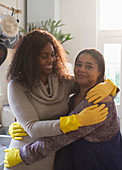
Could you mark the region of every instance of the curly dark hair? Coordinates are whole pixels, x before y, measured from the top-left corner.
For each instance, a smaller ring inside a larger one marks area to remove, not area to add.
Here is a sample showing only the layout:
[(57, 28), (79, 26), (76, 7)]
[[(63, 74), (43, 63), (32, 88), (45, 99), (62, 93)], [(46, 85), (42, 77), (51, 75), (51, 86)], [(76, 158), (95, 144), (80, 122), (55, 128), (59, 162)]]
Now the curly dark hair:
[(48, 32), (44, 30), (39, 30), (37, 29), (30, 32), (18, 40), (17, 44), (15, 48), (15, 52), (11, 63), (9, 67), (7, 75), (7, 79), (8, 81), (12, 80), (16, 80), (21, 83), (25, 85), (27, 89), (31, 90), (33, 88), (38, 86), (40, 82), (40, 68), (39, 57), (41, 49), (45, 47), (48, 44), (46, 43), (51, 43), (54, 49), (56, 60), (54, 63), (53, 70), (53, 74), (61, 81), (70, 77), (69, 74), (69, 72), (66, 66), (66, 54), (64, 49), (61, 44), (53, 35)]
[(105, 63), (103, 54), (97, 49), (93, 48), (89, 48), (91, 49), (85, 49), (81, 51), (80, 51), (75, 60), (75, 64), (80, 55), (85, 54), (83, 53), (88, 54), (90, 54), (96, 61), (98, 65), (98, 68), (100, 72), (100, 76), (99, 76), (97, 81), (98, 83), (106, 81), (105, 80)]

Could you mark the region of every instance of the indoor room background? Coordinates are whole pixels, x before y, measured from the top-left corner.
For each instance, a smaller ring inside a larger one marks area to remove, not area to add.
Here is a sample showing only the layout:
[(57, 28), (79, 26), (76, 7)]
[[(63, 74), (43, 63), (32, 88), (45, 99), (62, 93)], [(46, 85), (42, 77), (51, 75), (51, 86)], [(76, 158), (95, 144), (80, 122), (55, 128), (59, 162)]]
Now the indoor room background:
[[(42, 21), (46, 21), (50, 18), (57, 21), (61, 19), (61, 23), (66, 24), (60, 28), (65, 33), (71, 33), (72, 39), (68, 41), (63, 44), (64, 48), (70, 53), (67, 56), (68, 63), (70, 68), (71, 74), (73, 74), (73, 70), (74, 60), (79, 51), (85, 48), (97, 48), (104, 54), (106, 63), (106, 78), (110, 79), (121, 89), (122, 83), (121, 75), (122, 71), (122, 11), (120, 8), (122, 4), (121, 0), (91, 0), (93, 1), (85, 0), (25, 0), (0, 0), (0, 4), (6, 5), (11, 8), (12, 7), (16, 9), (22, 10), (22, 13), (14, 16), (14, 17), (19, 19), (19, 26), (23, 28), (23, 29), (27, 29), (29, 23), (36, 23), (39, 25)], [(13, 49), (8, 49), (8, 53), (7, 58), (0, 68), (0, 125), (1, 123), (1, 118), (3, 106), (4, 105), (8, 104), (7, 97), (7, 90), (6, 73), (12, 57)], [(121, 114), (122, 106), (122, 96), (120, 92), (116, 99), (116, 103), (118, 112), (121, 120), (122, 117), (122, 112)], [(11, 15), (11, 11), (0, 6), (0, 15), (7, 15), (7, 14)], [(114, 9), (114, 16), (113, 13), (113, 7)]]

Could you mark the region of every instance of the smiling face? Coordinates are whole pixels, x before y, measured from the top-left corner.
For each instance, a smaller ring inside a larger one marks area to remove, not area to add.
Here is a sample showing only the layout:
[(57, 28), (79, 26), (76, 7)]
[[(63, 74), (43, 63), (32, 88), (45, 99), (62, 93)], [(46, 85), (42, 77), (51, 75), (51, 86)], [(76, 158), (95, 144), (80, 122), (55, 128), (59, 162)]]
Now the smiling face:
[(43, 48), (42, 48), (39, 56), (40, 66), (40, 73), (41, 73), (40, 77), (43, 83), (46, 84), (47, 79), (48, 75), (52, 73), (53, 69), (53, 63), (55, 59), (55, 55), (53, 46), (49, 43)]
[(77, 59), (75, 63), (74, 73), (75, 75), (75, 79), (78, 84), (82, 87), (87, 88), (87, 87), (91, 87), (97, 83), (98, 78), (100, 74), (100, 73), (97, 62), (96, 61), (92, 56), (92, 55), (85, 53), (84, 53), (80, 55)]

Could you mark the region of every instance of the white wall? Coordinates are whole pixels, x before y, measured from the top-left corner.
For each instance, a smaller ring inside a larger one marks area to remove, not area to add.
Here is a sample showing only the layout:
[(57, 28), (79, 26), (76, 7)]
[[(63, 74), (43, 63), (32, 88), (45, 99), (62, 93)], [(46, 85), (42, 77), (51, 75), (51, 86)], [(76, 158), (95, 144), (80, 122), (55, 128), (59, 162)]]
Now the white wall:
[(80, 51), (81, 49), (85, 48), (96, 47), (96, 0), (88, 1), (90, 0), (61, 0), (61, 17), (62, 23), (67, 24), (63, 27), (62, 28), (64, 32), (70, 32), (74, 38), (74, 39), (68, 42), (66, 42), (65, 47), (70, 53), (70, 54), (68, 58), (72, 64), (76, 56)]
[(41, 21), (49, 19), (49, 18), (57, 20), (60, 19), (60, 0), (44, 0), (46, 1), (42, 0), (27, 0), (27, 23), (41, 23)]

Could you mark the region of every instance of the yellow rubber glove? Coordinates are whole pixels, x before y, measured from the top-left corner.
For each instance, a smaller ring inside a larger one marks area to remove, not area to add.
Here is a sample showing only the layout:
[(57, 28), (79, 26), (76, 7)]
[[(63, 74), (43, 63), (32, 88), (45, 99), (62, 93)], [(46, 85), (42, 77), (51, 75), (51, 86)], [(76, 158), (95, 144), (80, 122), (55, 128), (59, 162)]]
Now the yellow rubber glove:
[(74, 115), (74, 114), (70, 116), (68, 116), (60, 117), (60, 129), (61, 129), (63, 133), (65, 133), (76, 130), (80, 127), (85, 126), (96, 124), (101, 122), (105, 120), (107, 116), (108, 112), (108, 108), (104, 106), (106, 105), (104, 104), (103, 104), (98, 107), (98, 105), (93, 105), (86, 108), (79, 113), (80, 114)]
[(114, 95), (116, 94), (117, 86), (115, 85), (114, 84), (111, 80), (107, 79), (105, 82), (97, 84), (97, 85), (88, 92), (86, 98), (88, 101), (89, 102), (93, 102), (94, 100), (94, 104), (96, 104), (103, 100), (103, 99), (109, 95), (115, 96)]
[(104, 106), (106, 105), (104, 104), (99, 105), (101, 106), (95, 105), (91, 105), (93, 106), (88, 107), (83, 110), (78, 114), (76, 116), (79, 121), (81, 127), (82, 126), (87, 126), (99, 123), (105, 120), (107, 116), (108, 112), (108, 108)]
[(22, 162), (23, 162), (19, 154), (19, 149), (14, 148), (12, 149), (7, 149), (3, 150), (7, 153), (5, 153), (4, 162), (4, 167), (5, 167), (9, 168), (18, 164)]
[(9, 127), (9, 133), (12, 137), (13, 139), (18, 140), (22, 140), (23, 138), (21, 137), (26, 136), (27, 136), (27, 133), (26, 132), (18, 122), (16, 122), (12, 123)]

